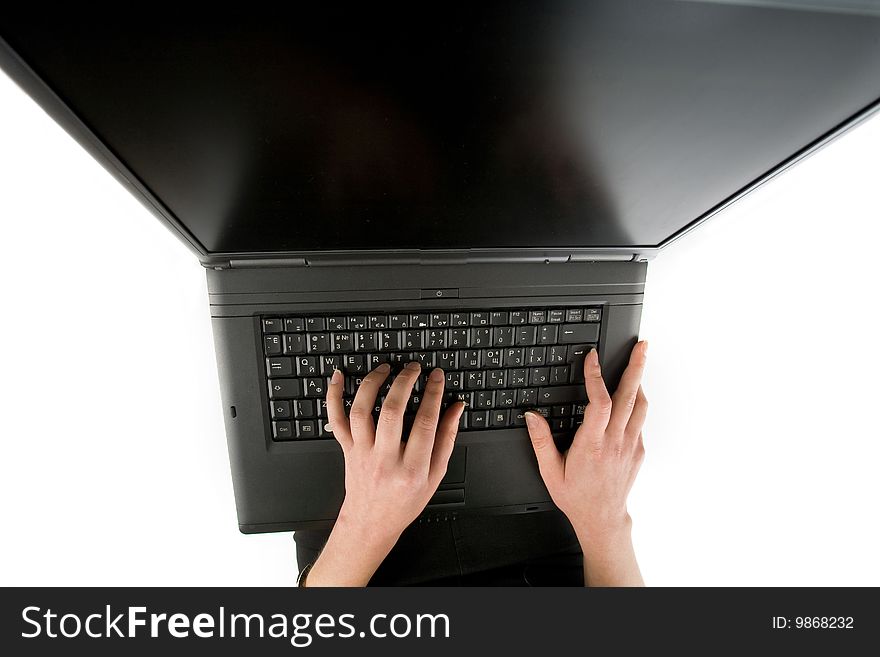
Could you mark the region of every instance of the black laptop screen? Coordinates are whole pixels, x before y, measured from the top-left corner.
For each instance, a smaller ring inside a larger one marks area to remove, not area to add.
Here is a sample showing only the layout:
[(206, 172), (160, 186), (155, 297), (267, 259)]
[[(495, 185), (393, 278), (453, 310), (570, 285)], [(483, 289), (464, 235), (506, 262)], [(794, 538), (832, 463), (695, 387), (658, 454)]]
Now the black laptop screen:
[(372, 3), (322, 10), (297, 6), (295, 14), (252, 21), (178, 26), (171, 20), (108, 24), (6, 25), (0, 34), (209, 252), (265, 252), (338, 249), (509, 247), (621, 247), (655, 246), (880, 97), (880, 18), (859, 13), (685, 2), (580, 2), (409, 5), (391, 10)]

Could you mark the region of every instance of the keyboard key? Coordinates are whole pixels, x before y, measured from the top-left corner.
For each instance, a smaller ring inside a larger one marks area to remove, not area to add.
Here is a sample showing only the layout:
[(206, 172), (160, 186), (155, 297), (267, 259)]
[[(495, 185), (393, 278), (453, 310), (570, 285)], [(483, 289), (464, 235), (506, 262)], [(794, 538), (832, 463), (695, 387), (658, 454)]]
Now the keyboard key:
[(291, 406), (289, 401), (273, 401), (270, 405), (271, 417), (274, 419), (285, 419), (291, 417)]
[(524, 387), (528, 385), (528, 370), (524, 368), (508, 369), (508, 385), (512, 387)]
[(509, 407), (514, 407), (516, 404), (516, 391), (507, 389), (505, 390), (498, 390), (495, 394), (495, 405), (502, 408)]
[(580, 324), (565, 324), (561, 325), (559, 335), (559, 342), (563, 344), (568, 344), (588, 342), (594, 342), (598, 339), (599, 333), (599, 324), (590, 324), (582, 323)]
[(565, 311), (561, 309), (555, 309), (548, 311), (548, 323), (563, 323), (565, 316)]
[(368, 324), (369, 328), (374, 329), (388, 329), (388, 317), (384, 315), (368, 315)]
[(579, 322), (583, 321), (583, 309), (567, 309), (565, 319), (566, 322)]
[(524, 365), (526, 361), (525, 358), (525, 348), (513, 348), (505, 350), (503, 361), (506, 367), (519, 367)]
[(487, 372), (486, 385), (487, 388), (502, 388), (506, 386), (507, 375), (505, 370), (498, 369), (500, 370), (490, 370)]
[(538, 367), (530, 369), (530, 385), (535, 386), (539, 386), (548, 385), (550, 382), (550, 367)]
[(324, 438), (331, 438), (334, 436), (331, 425), (328, 420), (324, 419), (325, 420), (318, 420), (319, 437)]
[(460, 352), (459, 367), (462, 369), (476, 369), (481, 367), (481, 354), (479, 350), (464, 350)]
[(430, 351), (421, 351), (413, 354), (413, 360), (420, 363), (422, 366), (423, 370), (433, 369), (436, 365), (435, 356), (436, 352)]
[(348, 327), (350, 330), (357, 331), (366, 330), (368, 327), (367, 317), (359, 315), (357, 316), (350, 316), (348, 319)]
[(444, 394), (444, 402), (447, 406), (457, 402), (464, 402), (468, 407), (472, 407), (474, 403), (474, 393), (465, 391), (457, 391), (453, 392), (449, 392)]
[(588, 308), (584, 310), (584, 322), (600, 322), (602, 313), (601, 308)]
[(544, 325), (539, 328), (538, 335), (538, 344), (553, 344), (557, 342), (558, 326), (552, 325)]
[(414, 330), (405, 330), (403, 336), (403, 348), (412, 351), (424, 349), (424, 332), (419, 329)]
[(268, 318), (262, 320), (263, 333), (278, 333), (282, 332), (283, 328), (283, 324), (280, 318)]
[(552, 407), (552, 411), (551, 413), (553, 417), (570, 417), (572, 414), (572, 406), (568, 404), (561, 405), (557, 405)]
[(465, 383), (465, 388), (469, 390), (477, 390), (485, 388), (485, 371), (480, 370), (466, 372)]
[(489, 368), (492, 367), (501, 367), (503, 363), (503, 351), (499, 349), (484, 349), (482, 352), (482, 361), (483, 367)]
[(567, 362), (567, 353), (568, 347), (564, 346), (552, 346), (548, 348), (547, 355), (547, 363), (551, 365), (558, 364), (562, 364)]
[(474, 399), (473, 404), (474, 408), (479, 410), (490, 409), (494, 406), (495, 398), (494, 392), (490, 391), (479, 391), (474, 393)]
[(466, 348), (470, 345), (469, 338), (469, 333), (468, 329), (451, 329), (449, 332), (448, 348), (462, 349)]
[(472, 411), (468, 413), (467, 424), (468, 428), (477, 429), (483, 429), (487, 428), (488, 424), (489, 411)]
[(326, 329), (330, 331), (343, 331), (348, 328), (347, 325), (347, 317), (343, 316), (330, 316), (326, 318)]
[(464, 389), (462, 372), (445, 372), (445, 390), (450, 391), (462, 390)]
[(525, 410), (515, 410), (511, 412), (512, 422), (512, 426), (517, 427), (526, 426), (525, 414)]
[(567, 359), (570, 365), (570, 371), (571, 383), (584, 383), (584, 364), (585, 358), (591, 349), (593, 345), (571, 345), (568, 349)]
[(490, 317), (488, 312), (472, 312), (470, 315), (470, 321), (472, 326), (477, 327), (484, 327), (489, 325)]
[(570, 385), (568, 386), (559, 386), (543, 387), (539, 389), (538, 398), (538, 403), (545, 405), (553, 405), (581, 401), (586, 398), (586, 393), (584, 387), (579, 385)]
[(514, 343), (514, 327), (497, 327), (492, 330), (492, 345), (498, 347), (503, 347), (512, 346)]
[(529, 315), (527, 311), (514, 311), (510, 313), (509, 318), (510, 324), (515, 325), (520, 325), (527, 324)]
[(306, 336), (303, 334), (284, 334), (284, 353), (292, 355), (301, 354), (306, 352)]
[(526, 364), (530, 366), (541, 366), (545, 364), (546, 354), (546, 347), (531, 347), (526, 350)]
[(282, 345), (281, 336), (277, 335), (268, 335), (264, 337), (265, 352), (267, 356), (280, 355), (282, 352)]
[(510, 410), (495, 410), (491, 412), (490, 419), (490, 427), (497, 428), (507, 427), (510, 423)]
[(449, 326), (450, 317), (448, 313), (437, 313), (431, 314), (430, 323), (431, 327), (438, 328), (445, 328)]
[(538, 396), (538, 388), (524, 388), (517, 391), (517, 406), (524, 407), (532, 407), (537, 404)]
[(429, 314), (425, 313), (419, 314), (411, 314), (411, 327), (416, 328), (425, 328), (429, 327), (430, 322), (430, 318)]
[(389, 354), (369, 354), (368, 357), (368, 364), (369, 370), (373, 370), (380, 365), (385, 363), (389, 363), (390, 359)]
[(332, 355), (328, 356), (321, 356), (319, 360), (320, 366), (320, 371), (322, 375), (329, 377), (332, 375), (334, 370), (343, 370), (343, 357), (339, 355)]
[(346, 374), (350, 375), (357, 374), (364, 374), (368, 373), (366, 356), (362, 354), (356, 355), (345, 355), (343, 363), (343, 368)]
[(331, 348), (334, 353), (348, 353), (354, 351), (353, 334), (348, 332), (337, 332), (332, 334), (332, 341)]
[(572, 427), (572, 423), (571, 418), (553, 418), (548, 421), (551, 432), (557, 433), (558, 432), (569, 431)]
[(310, 333), (308, 336), (307, 347), (308, 353), (315, 354), (330, 353), (330, 333)]
[(302, 377), (311, 376), (317, 376), (320, 372), (320, 365), (317, 357), (313, 356), (301, 356), (296, 358), (296, 371), (298, 376)]
[(318, 436), (317, 423), (315, 420), (295, 421), (296, 438), (303, 439), (314, 438)]
[(312, 331), (322, 331), (326, 330), (326, 325), (325, 318), (321, 317), (309, 317), (311, 318), (306, 318), (305, 322), (306, 330), (311, 332)]
[(516, 337), (516, 345), (523, 346), (536, 345), (536, 326), (522, 326), (517, 328), (515, 335)]
[(453, 370), (458, 368), (458, 352), (454, 351), (441, 351), (437, 353), (437, 360), (436, 367), (446, 370)]
[(379, 349), (382, 351), (396, 351), (401, 349), (400, 331), (381, 331), (379, 334)]
[(566, 385), (569, 381), (570, 369), (568, 365), (563, 365), (561, 366), (553, 366), (551, 369), (550, 381), (551, 385)]
[(370, 332), (359, 332), (355, 333), (355, 349), (359, 352), (368, 352), (375, 351), (377, 346), (377, 333), (372, 331)]
[(286, 357), (276, 357), (266, 359), (267, 376), (271, 378), (289, 376), (293, 373), (293, 364), (290, 358)]
[(306, 378), (304, 381), (304, 392), (306, 397), (317, 397), (319, 398), (324, 396), (326, 391), (325, 386), (325, 382), (323, 378)]
[(409, 314), (393, 314), (389, 316), (388, 328), (393, 329), (406, 329), (411, 327), (411, 320)]
[(298, 400), (293, 403), (293, 410), (294, 416), (298, 419), (304, 419), (313, 418), (317, 416), (316, 407), (316, 400), (312, 399), (307, 399), (303, 400)]
[(505, 325), (509, 323), (509, 313), (501, 311), (493, 311), (490, 316), (490, 324), (494, 326)]
[(293, 425), (290, 421), (278, 421), (276, 422), (272, 422), (273, 436), (274, 440), (290, 440), (294, 438)]
[(546, 322), (546, 311), (542, 310), (532, 310), (529, 314), (529, 324), (542, 324)]
[(304, 319), (300, 317), (294, 318), (286, 318), (284, 321), (284, 331), (289, 333), (296, 332), (301, 332), (305, 331), (305, 323)]
[(471, 347), (487, 347), (492, 346), (491, 333), (491, 329), (487, 328), (474, 328), (469, 329), (470, 337), (469, 342)]
[(444, 329), (432, 329), (427, 332), (427, 348), (433, 350), (445, 349), (447, 346), (447, 331)]
[(450, 317), (450, 325), (453, 327), (466, 327), (470, 325), (468, 313), (452, 313)]
[(275, 379), (269, 382), (269, 395), (270, 399), (292, 399), (302, 397), (302, 387), (299, 379)]

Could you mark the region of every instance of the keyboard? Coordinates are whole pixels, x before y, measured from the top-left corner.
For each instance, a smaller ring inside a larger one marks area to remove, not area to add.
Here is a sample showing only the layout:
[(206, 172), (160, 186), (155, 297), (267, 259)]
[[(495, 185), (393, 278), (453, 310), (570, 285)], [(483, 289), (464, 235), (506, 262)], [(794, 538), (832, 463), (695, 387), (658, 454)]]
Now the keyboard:
[(390, 312), (363, 314), (316, 314), (260, 317), (273, 441), (321, 440), (334, 437), (327, 421), (325, 396), (328, 379), (337, 368), (344, 373), (344, 404), (348, 410), (364, 376), (379, 364), (389, 363), (393, 370), (375, 403), (374, 412), (377, 416), (396, 373), (412, 360), (422, 364), (422, 373), (413, 389), (404, 424), (413, 422), (430, 371), (437, 366), (445, 371), (444, 407), (462, 400), (467, 406), (459, 425), (462, 432), (493, 430), (525, 426), (524, 411), (533, 409), (547, 418), (554, 432), (568, 432), (581, 423), (586, 403), (583, 373), (584, 357), (599, 344), (602, 307), (549, 307), (451, 312)]

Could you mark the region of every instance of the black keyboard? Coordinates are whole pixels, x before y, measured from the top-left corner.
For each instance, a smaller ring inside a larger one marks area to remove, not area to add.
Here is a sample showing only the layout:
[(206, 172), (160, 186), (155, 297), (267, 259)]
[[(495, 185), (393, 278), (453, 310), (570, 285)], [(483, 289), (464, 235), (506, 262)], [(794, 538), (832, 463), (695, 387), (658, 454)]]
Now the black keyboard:
[(461, 400), (468, 404), (461, 421), (461, 431), (493, 430), (525, 425), (524, 411), (532, 409), (547, 417), (554, 432), (571, 431), (582, 419), (586, 402), (582, 362), (591, 349), (598, 346), (602, 308), (566, 307), (447, 312), (267, 316), (261, 318), (273, 440), (279, 441), (333, 438), (327, 419), (325, 400), (327, 381), (335, 368), (345, 373), (345, 404), (348, 409), (363, 377), (381, 363), (391, 363), (392, 373), (381, 390), (374, 411), (377, 416), (395, 374), (411, 360), (422, 364), (422, 373), (411, 396), (405, 420), (411, 422), (419, 406), (428, 374), (437, 366), (446, 372), (444, 407)]

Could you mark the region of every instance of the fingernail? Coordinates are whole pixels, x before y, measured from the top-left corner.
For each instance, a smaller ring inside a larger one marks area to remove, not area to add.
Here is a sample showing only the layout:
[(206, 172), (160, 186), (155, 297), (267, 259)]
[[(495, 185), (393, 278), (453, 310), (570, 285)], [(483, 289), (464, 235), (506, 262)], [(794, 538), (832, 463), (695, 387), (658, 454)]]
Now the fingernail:
[(524, 415), (527, 425), (531, 428), (537, 428), (537, 414), (528, 410)]
[(434, 382), (439, 382), (443, 381), (445, 375), (443, 370), (439, 368), (435, 368), (431, 373), (429, 379)]
[(418, 362), (414, 361), (410, 361), (412, 362), (407, 363), (405, 367), (410, 370), (418, 370), (422, 367), (421, 366)]
[(391, 369), (390, 364), (386, 363), (381, 364), (375, 368), (375, 371), (383, 372), (387, 372)]
[(590, 357), (590, 362), (596, 367), (600, 366), (599, 362), (598, 351), (593, 347), (588, 355), (589, 359)]
[(648, 341), (644, 339), (641, 343), (642, 345), (642, 352), (645, 357), (647, 355), (648, 347)]
[(343, 379), (343, 376), (340, 370), (335, 369), (332, 374), (330, 380), (331, 385), (337, 385), (341, 383)]

